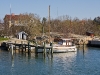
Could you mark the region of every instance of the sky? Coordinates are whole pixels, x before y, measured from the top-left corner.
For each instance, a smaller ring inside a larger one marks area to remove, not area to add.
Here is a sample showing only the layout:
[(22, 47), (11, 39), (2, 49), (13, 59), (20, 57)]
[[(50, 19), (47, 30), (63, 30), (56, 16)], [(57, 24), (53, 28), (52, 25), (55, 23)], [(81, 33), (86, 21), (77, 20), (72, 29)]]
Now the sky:
[(50, 6), (50, 18), (53, 18), (54, 19), (60, 16), (68, 15), (69, 16), (72, 18), (76, 18), (76, 17), (80, 19), (94, 19), (96, 17), (100, 16), (100, 0), (0, 0), (0, 19), (3, 19), (6, 14), (10, 14), (10, 4), (11, 6), (11, 13), (17, 14), (30, 13), (36, 14), (41, 18), (45, 17), (47, 18), (49, 14), (48, 12), (49, 8), (49, 4)]

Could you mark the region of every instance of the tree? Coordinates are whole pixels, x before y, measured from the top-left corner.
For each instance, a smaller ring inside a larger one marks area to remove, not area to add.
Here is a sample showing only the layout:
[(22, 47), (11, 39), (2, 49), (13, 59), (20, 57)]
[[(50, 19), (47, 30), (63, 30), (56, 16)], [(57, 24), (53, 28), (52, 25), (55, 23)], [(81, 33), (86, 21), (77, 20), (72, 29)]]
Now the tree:
[(31, 39), (35, 37), (33, 36), (40, 35), (42, 30), (42, 26), (40, 20), (40, 18), (36, 15), (31, 13), (27, 16), (29, 17), (26, 19), (30, 20), (27, 22), (27, 24), (26, 28), (27, 26), (26, 31), (29, 35)]
[(100, 17), (98, 16), (99, 17), (95, 17), (93, 21), (95, 21), (93, 22), (100, 25)]
[(27, 35), (31, 38), (29, 39), (35, 38), (33, 37), (37, 34), (38, 35), (41, 33), (42, 29), (41, 30), (42, 25), (41, 25), (39, 16), (35, 14), (31, 13), (27, 14), (29, 13), (24, 13), (26, 14), (20, 14), (18, 18), (18, 25), (13, 24), (12, 28), (13, 32), (12, 30), (13, 34), (14, 34), (21, 31), (25, 31), (25, 32), (29, 34)]

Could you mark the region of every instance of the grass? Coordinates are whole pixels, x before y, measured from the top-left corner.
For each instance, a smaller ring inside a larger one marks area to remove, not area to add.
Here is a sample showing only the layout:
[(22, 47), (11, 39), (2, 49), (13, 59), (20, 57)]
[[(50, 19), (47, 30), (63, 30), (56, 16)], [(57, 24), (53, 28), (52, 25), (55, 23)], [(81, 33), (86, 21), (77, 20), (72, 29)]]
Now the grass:
[(0, 41), (9, 40), (9, 38), (0, 37)]

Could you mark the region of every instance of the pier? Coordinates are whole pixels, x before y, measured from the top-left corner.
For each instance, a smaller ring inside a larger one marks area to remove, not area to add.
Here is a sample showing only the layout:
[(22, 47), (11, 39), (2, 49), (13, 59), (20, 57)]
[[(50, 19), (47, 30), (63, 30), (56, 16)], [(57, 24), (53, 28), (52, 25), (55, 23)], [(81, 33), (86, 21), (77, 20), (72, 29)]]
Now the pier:
[[(15, 43), (9, 42), (3, 42), (4, 45), (3, 46), (7, 49), (5, 50), (11, 51), (12, 57), (13, 58), (14, 53), (18, 52), (27, 53), (28, 53), (29, 56), (31, 53), (36, 53), (34, 54), (38, 55), (38, 53), (43, 53), (43, 55), (45, 58), (47, 54), (51, 54), (49, 55), (53, 56), (53, 52), (52, 43), (49, 45), (52, 45), (48, 47), (44, 46), (47, 44), (44, 42), (44, 45), (32, 44), (28, 41), (27, 44), (23, 41), (20, 42), (22, 43), (16, 43), (16, 40)], [(41, 52), (37, 51), (40, 49), (43, 51)], [(47, 52), (47, 50), (48, 50), (48, 51)]]

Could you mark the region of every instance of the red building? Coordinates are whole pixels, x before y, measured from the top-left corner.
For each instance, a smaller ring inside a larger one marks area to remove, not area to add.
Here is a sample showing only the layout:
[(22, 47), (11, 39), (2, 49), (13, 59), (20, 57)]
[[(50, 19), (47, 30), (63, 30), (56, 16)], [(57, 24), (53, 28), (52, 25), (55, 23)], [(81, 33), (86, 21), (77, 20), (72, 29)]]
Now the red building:
[(86, 32), (86, 35), (89, 36), (94, 37), (94, 33), (92, 32)]

